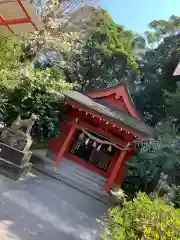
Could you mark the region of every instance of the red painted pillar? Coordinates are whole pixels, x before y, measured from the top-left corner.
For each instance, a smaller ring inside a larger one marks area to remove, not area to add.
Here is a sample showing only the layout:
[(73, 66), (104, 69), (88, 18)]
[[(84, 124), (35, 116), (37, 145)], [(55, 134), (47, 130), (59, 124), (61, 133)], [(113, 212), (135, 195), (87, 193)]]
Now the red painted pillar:
[(122, 166), (123, 160), (124, 160), (127, 153), (127, 150), (122, 151), (124, 150), (122, 150), (120, 154), (118, 159), (117, 159), (116, 163), (113, 168), (112, 171), (112, 172), (105, 187), (105, 192), (109, 192), (113, 183), (114, 183), (114, 181), (119, 171)]
[(54, 165), (57, 166), (60, 162), (60, 161), (64, 154), (67, 148), (68, 147), (71, 140), (75, 132), (76, 128), (76, 124), (74, 123), (73, 123), (65, 140), (64, 143), (63, 143), (61, 148), (56, 158)]

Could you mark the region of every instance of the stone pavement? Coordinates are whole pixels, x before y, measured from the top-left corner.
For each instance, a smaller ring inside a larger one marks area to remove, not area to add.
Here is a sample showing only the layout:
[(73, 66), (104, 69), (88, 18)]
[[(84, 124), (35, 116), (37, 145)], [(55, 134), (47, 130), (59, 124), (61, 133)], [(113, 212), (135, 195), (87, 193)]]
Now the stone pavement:
[(61, 160), (60, 164), (56, 167), (54, 167), (53, 162), (49, 157), (48, 159), (46, 155), (46, 150), (40, 149), (42, 150), (34, 150), (32, 156), (31, 161), (33, 164), (33, 168), (37, 170), (37, 171), (62, 182), (98, 200), (101, 201), (106, 204), (110, 204), (112, 203), (112, 199), (109, 195), (108, 193), (104, 192), (104, 190), (107, 180), (107, 178), (101, 176), (69, 160), (64, 157)]
[(9, 179), (4, 178), (0, 178), (0, 240), (8, 239), (19, 240), (41, 240), (39, 239), (47, 240), (51, 239), (56, 240), (78, 240), (82, 239), (87, 240), (99, 240), (101, 235), (102, 230), (101, 226), (97, 223), (96, 219), (101, 217), (107, 211), (107, 205), (65, 184), (48, 177), (42, 174), (34, 172), (26, 180), (22, 181), (14, 182)]

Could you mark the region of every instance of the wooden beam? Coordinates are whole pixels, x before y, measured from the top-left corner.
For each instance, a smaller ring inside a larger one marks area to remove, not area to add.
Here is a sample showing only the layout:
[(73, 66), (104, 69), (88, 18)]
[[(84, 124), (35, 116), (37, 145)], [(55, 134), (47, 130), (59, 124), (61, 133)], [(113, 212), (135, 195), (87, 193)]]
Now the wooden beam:
[(23, 11), (25, 15), (29, 18), (31, 18), (26, 9), (21, 1), (22, 0), (16, 0), (16, 1), (20, 7)]
[(124, 158), (125, 159), (127, 152), (128, 151), (121, 151), (121, 152), (118, 159), (117, 159), (116, 163), (113, 168), (112, 171), (112, 172), (105, 187), (105, 192), (109, 192), (111, 188), (118, 173), (122, 166)]
[(97, 127), (95, 127), (91, 125), (84, 121), (80, 121), (78, 124), (78, 125), (86, 128), (96, 133), (98, 133), (105, 137), (106, 138), (107, 138), (113, 141), (119, 145), (125, 147), (127, 143), (127, 142), (124, 141), (119, 138), (118, 138), (114, 136), (106, 130), (103, 130), (102, 128), (102, 124), (100, 127), (100, 125)]
[(22, 0), (16, 0), (19, 5), (27, 17), (29, 20), (30, 18), (30, 21), (36, 31), (38, 31), (37, 27), (36, 26), (32, 20), (28, 12), (21, 1)]
[[(23, 13), (24, 13), (22, 17), (18, 18), (6, 19), (2, 19), (2, 16), (1, 19), (3, 21), (0, 21), (0, 26), (7, 26), (12, 33), (13, 33), (13, 31), (10, 27), (9, 25), (18, 24), (31, 23), (35, 30), (38, 31), (37, 27), (34, 23), (33, 20), (29, 14), (27, 10), (21, 0), (16, 0), (16, 2), (19, 6), (21, 10), (22, 8)], [(8, 3), (11, 1), (6, 1), (8, 2), (0, 2), (0, 4), (4, 3)]]
[(1, 19), (0, 23), (1, 25), (1, 23), (6, 26), (9, 30), (10, 32), (14, 34), (14, 32), (11, 27), (7, 24), (6, 24), (4, 19), (1, 15), (0, 17), (0, 21)]
[(22, 24), (20, 23), (31, 23), (31, 19), (29, 18), (19, 18), (15, 19), (3, 20), (4, 21), (0, 22), (0, 26), (5, 25)]
[(76, 125), (74, 122), (71, 126), (71, 127), (65, 140), (61, 147), (61, 148), (56, 158), (54, 165), (57, 166), (59, 163), (60, 165), (60, 162), (63, 156), (67, 149), (67, 147), (68, 147), (71, 140), (76, 130)]
[(67, 99), (69, 100), (66, 100), (66, 103), (70, 105), (73, 108), (79, 109), (80, 111), (84, 111), (84, 112), (88, 111), (89, 115), (93, 115), (97, 118), (100, 118), (107, 122), (109, 122), (110, 125), (115, 125), (120, 128), (122, 128), (125, 132), (129, 132), (132, 135), (141, 139), (141, 140), (145, 140), (147, 139), (148, 141), (149, 137), (145, 137), (140, 134), (139, 132), (134, 129), (129, 128), (131, 127), (126, 126), (125, 127), (123, 123), (122, 124), (123, 126), (120, 126), (120, 123), (117, 123), (117, 120), (112, 121), (107, 118), (106, 120), (106, 116), (102, 115), (103, 114), (98, 113), (94, 110), (91, 109), (87, 107), (85, 107), (81, 104), (75, 103), (71, 100)]

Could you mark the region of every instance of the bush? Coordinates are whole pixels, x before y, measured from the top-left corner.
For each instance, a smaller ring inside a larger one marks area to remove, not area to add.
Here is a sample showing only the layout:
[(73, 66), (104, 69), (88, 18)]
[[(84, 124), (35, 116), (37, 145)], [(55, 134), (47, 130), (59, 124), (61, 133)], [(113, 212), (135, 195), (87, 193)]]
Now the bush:
[(109, 209), (107, 218), (105, 219), (104, 224), (107, 230), (104, 235), (104, 239), (108, 239), (108, 235), (110, 240), (129, 240), (127, 239), (136, 240), (149, 240), (153, 239), (158, 240), (176, 240), (180, 239), (180, 209), (176, 209), (172, 206), (166, 205), (162, 200), (156, 199), (152, 201), (145, 193), (139, 193), (136, 198), (132, 201), (126, 202), (123, 208), (116, 207)]
[(169, 129), (161, 131), (158, 128), (159, 136), (157, 140), (153, 140), (149, 143), (143, 143), (139, 144), (140, 150), (128, 163), (128, 172), (125, 180), (122, 186), (123, 190), (130, 196), (134, 196), (136, 192), (145, 192), (149, 194), (154, 191), (157, 185), (159, 179), (162, 172), (168, 175), (168, 185), (174, 183), (180, 186), (180, 160), (179, 135), (176, 134), (175, 129), (178, 127), (174, 126), (169, 120), (169, 123), (162, 127)]
[(17, 117), (19, 115), (23, 118), (29, 118), (33, 112), (38, 118), (33, 128), (32, 135), (36, 140), (46, 140), (51, 138), (58, 134), (59, 128), (59, 123), (62, 118), (63, 120), (64, 113), (63, 92), (72, 88), (72, 84), (67, 83), (60, 79), (60, 75), (58, 75), (54, 68), (44, 70), (38, 69), (34, 70), (30, 69), (28, 72), (28, 76), (24, 76), (24, 74), (21, 74), (16, 82), (15, 86), (10, 88), (8, 86), (3, 90), (4, 94), (3, 98), (7, 100), (1, 106), (0, 102), (0, 121), (4, 122), (9, 126)]
[(175, 192), (176, 195), (174, 201), (174, 205), (176, 208), (180, 208), (180, 186), (178, 186), (176, 190), (176, 194)]

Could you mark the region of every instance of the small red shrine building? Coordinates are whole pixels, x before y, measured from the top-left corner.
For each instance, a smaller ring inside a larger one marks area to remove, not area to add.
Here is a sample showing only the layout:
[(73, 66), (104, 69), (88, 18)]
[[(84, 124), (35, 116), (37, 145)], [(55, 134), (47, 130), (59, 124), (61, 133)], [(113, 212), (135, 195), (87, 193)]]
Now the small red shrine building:
[(108, 192), (114, 184), (120, 185), (123, 181), (126, 171), (126, 163), (135, 153), (135, 139), (145, 140), (156, 137), (155, 130), (144, 123), (136, 109), (126, 85), (124, 84), (119, 86), (87, 93), (85, 94), (75, 91), (70, 91), (65, 93), (65, 102), (67, 109), (67, 113), (66, 120), (61, 123), (60, 128), (60, 133), (59, 137), (52, 140), (49, 145), (48, 151), (56, 153), (55, 165), (61, 164), (61, 160), (63, 156), (72, 161), (94, 172), (107, 178), (107, 182), (105, 187), (105, 191)]

